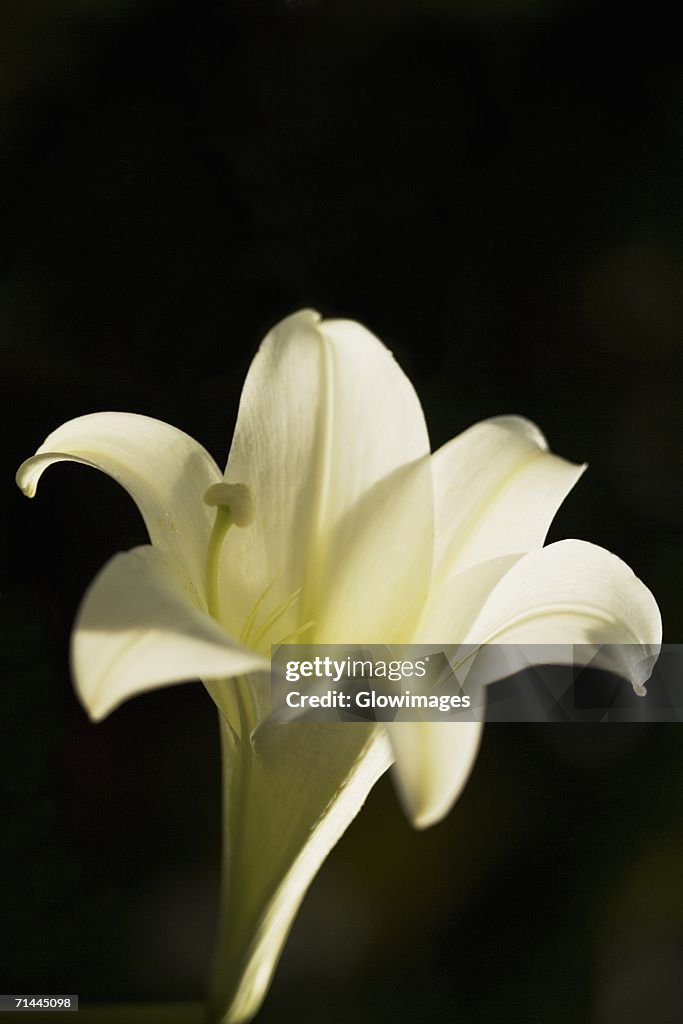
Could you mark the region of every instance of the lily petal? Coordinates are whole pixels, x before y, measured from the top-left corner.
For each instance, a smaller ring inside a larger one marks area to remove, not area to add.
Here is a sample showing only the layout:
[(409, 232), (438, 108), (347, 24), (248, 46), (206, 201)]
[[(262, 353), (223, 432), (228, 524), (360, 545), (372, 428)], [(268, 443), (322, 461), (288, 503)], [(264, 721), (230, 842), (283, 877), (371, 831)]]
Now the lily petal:
[[(169, 558), (148, 545), (114, 556), (103, 568), (87, 590), (78, 613), (72, 637), (72, 666), (76, 691), (93, 720), (100, 720), (130, 696), (168, 684), (195, 678), (223, 679), (270, 668), (265, 659), (232, 643), (215, 621), (192, 605), (185, 581), (177, 573)], [(225, 685), (225, 702), (230, 700), (230, 688)]]
[[(488, 644), (477, 664), (477, 685), (491, 682), (534, 664), (590, 662), (623, 675), (641, 692), (658, 653), (662, 633), (660, 612), (651, 593), (622, 560), (596, 545), (569, 539), (527, 554), (503, 556), (463, 570), (430, 596), (416, 634), (420, 643)], [(394, 777), (406, 811), (416, 827), (424, 827), (443, 818), (460, 793), (476, 756), (480, 723), (405, 722), (390, 725), (389, 734), (395, 756)]]
[[(392, 770), (395, 785), (407, 816), (416, 828), (425, 828), (441, 820), (448, 812), (459, 796), (469, 776), (478, 752), (482, 726), (480, 722), (449, 722), (415, 721), (386, 724), (395, 760)], [(522, 556), (513, 555), (498, 558), (470, 567), (431, 591), (415, 633), (415, 642), (419, 644), (459, 644), (465, 639), (477, 614), (493, 588)]]
[[(468, 779), (478, 752), (482, 725), (477, 721), (451, 722), (412, 721), (385, 723), (395, 760), (392, 770), (393, 779), (406, 814), (415, 828), (425, 828), (441, 820), (455, 803)], [(493, 589), (522, 555), (497, 558), (468, 568), (454, 577), (431, 589), (413, 639), (417, 645), (460, 644), (466, 639), (474, 619)]]
[(410, 637), (421, 614), (428, 594), (433, 541), (430, 460), (426, 456), (397, 470), (371, 488), (348, 516), (334, 530), (330, 547), (334, 554), (330, 561), (328, 583), (315, 603), (321, 620), (314, 634), (314, 643), (331, 644), (349, 637), (357, 644), (374, 643), (380, 635), (384, 643), (401, 643)]
[(659, 610), (653, 595), (622, 560), (599, 546), (577, 540), (564, 540), (525, 555), (516, 562), (492, 590), (469, 630), (464, 642), (544, 645), (629, 644), (655, 649), (661, 642), (662, 628)]
[(396, 761), (393, 770), (394, 781), (406, 814), (416, 828), (422, 829), (437, 823), (446, 815), (465, 787), (478, 754), (483, 726), (479, 721), (461, 722), (398, 722), (385, 724)]
[(435, 498), (435, 542), (434, 563), (438, 579), (442, 580), (468, 567), (500, 556), (529, 551), (541, 547), (556, 511), (585, 469), (585, 465), (575, 465), (549, 452), (546, 440), (537, 426), (522, 417), (502, 416), (477, 423), (439, 449), (432, 458)]
[(628, 678), (637, 693), (642, 694), (661, 646), (662, 624), (658, 606), (651, 592), (622, 560), (599, 546), (576, 540), (565, 540), (528, 554), (518, 560), (493, 589), (470, 628), (467, 643), (509, 644), (506, 661), (512, 672), (527, 665), (548, 663), (548, 645), (552, 645), (553, 660), (557, 663), (585, 664), (590, 662)]
[(301, 723), (277, 724), (266, 722), (253, 735), (253, 750), (248, 758), (241, 758), (233, 734), (222, 720), (225, 835), (222, 906), (212, 994), (213, 1016), (223, 1024), (235, 1024), (249, 1020), (257, 1010), (265, 994), (294, 917), (309, 886), (321, 864), (361, 808), (369, 791), (392, 760), (384, 734), (374, 726)]
[(198, 603), (202, 603), (207, 542), (215, 513), (204, 504), (203, 497), (209, 487), (223, 479), (213, 459), (200, 444), (183, 432), (165, 423), (149, 417), (130, 413), (108, 412), (83, 416), (65, 423), (47, 437), (34, 456), (23, 463), (17, 474), (17, 483), (27, 496), (34, 497), (40, 477), (46, 468), (56, 462), (71, 461), (98, 468), (113, 478), (126, 489), (139, 508), (153, 544), (167, 552), (189, 575)]
[[(307, 622), (319, 626), (330, 584), (347, 566), (354, 541), (351, 510), (378, 488), (378, 505), (385, 501), (392, 475), (399, 487), (408, 487), (416, 520), (412, 532), (419, 541), (412, 550), (404, 544), (409, 573), (420, 576), (419, 589), (431, 561), (431, 483), (416, 484), (417, 471), (408, 485), (401, 476), (402, 468), (429, 455), (429, 443), (423, 415), (416, 393), (388, 350), (361, 325), (347, 321), (324, 321), (315, 312), (305, 309), (277, 325), (263, 342), (247, 375), (225, 479), (248, 484), (254, 497), (254, 524), (227, 537), (224, 549), (225, 564), (230, 566), (222, 596), (228, 630), (238, 636), (244, 627), (244, 612), (261, 599), (260, 620), (277, 619), (261, 636), (261, 647), (276, 643)], [(366, 610), (377, 637), (387, 630), (402, 607), (395, 589), (388, 604), (370, 600), (377, 579), (374, 568), (369, 572), (354, 558), (358, 591), (366, 592)], [(396, 533), (389, 522), (385, 529), (392, 550)], [(306, 642), (317, 640), (315, 628), (306, 634)], [(258, 618), (251, 632), (251, 643), (258, 628)], [(421, 504), (415, 497), (416, 488), (422, 495)]]
[(494, 588), (525, 554), (511, 554), (490, 559), (468, 567), (431, 588), (415, 633), (415, 642), (422, 644), (463, 644), (470, 637), (473, 624)]

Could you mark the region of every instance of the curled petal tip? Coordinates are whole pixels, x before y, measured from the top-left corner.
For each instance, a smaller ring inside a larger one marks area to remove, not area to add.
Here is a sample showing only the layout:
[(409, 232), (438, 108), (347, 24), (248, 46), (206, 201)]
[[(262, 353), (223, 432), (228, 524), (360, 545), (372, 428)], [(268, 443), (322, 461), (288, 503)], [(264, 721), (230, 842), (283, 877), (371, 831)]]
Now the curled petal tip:
[(35, 496), (37, 489), (37, 478), (31, 471), (33, 467), (33, 457), (22, 463), (15, 475), (15, 482), (25, 496), (31, 498)]

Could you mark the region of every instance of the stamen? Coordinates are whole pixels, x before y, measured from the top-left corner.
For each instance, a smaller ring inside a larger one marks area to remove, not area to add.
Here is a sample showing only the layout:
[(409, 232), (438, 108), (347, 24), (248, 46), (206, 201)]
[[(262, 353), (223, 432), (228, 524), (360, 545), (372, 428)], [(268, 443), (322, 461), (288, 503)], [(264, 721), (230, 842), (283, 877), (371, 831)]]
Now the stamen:
[(204, 495), (205, 503), (216, 508), (216, 516), (208, 544), (206, 566), (206, 581), (208, 612), (214, 618), (220, 622), (219, 562), (221, 549), (226, 535), (231, 526), (243, 527), (249, 525), (254, 515), (253, 501), (250, 489), (247, 485), (238, 483), (232, 484), (220, 483), (211, 486)]
[(294, 630), (277, 642), (274, 646), (279, 646), (289, 642), (298, 637), (315, 625), (316, 625), (316, 620), (312, 619), (308, 621), (308, 622)]
[(277, 608), (265, 620), (251, 643), (253, 647), (257, 646), (259, 642), (270, 628), (287, 612), (298, 599), (301, 592), (301, 587), (295, 591)]
[(244, 644), (248, 643), (249, 637), (256, 620), (259, 611), (264, 601), (272, 590), (278, 580), (277, 575), (266, 587), (255, 603), (245, 622), (240, 635), (240, 642)]

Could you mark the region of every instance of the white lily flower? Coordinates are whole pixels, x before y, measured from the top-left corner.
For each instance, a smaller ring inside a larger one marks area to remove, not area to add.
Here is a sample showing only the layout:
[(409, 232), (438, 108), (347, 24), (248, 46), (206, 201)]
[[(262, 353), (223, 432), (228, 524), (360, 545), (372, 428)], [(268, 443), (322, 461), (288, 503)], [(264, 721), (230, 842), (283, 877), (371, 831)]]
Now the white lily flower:
[(224, 889), (213, 998), (214, 1017), (226, 1024), (250, 1019), (262, 1000), (293, 918), (316, 871), (392, 760), (403, 805), (418, 828), (436, 822), (449, 810), (469, 775), (480, 742), (480, 723), (402, 723), (388, 727), (270, 722), (268, 717), (270, 645), (299, 638), (305, 643), (513, 643), (540, 644), (627, 643), (655, 649), (662, 638), (659, 611), (651, 593), (615, 555), (575, 539), (542, 547), (551, 518), (584, 469), (551, 454), (540, 431), (525, 419), (509, 416), (478, 423), (432, 455), (418, 396), (388, 350), (357, 322), (323, 320), (309, 309), (283, 320), (264, 340), (247, 375), (225, 475), (199, 443), (167, 424), (139, 415), (109, 412), (80, 417), (58, 428), (18, 471), (17, 482), (32, 497), (43, 470), (66, 459), (95, 466), (119, 481), (140, 507), (152, 544), (113, 556), (83, 598), (72, 637), (73, 672), (78, 695), (95, 721), (132, 695), (169, 683), (200, 677), (221, 711), (225, 800)]

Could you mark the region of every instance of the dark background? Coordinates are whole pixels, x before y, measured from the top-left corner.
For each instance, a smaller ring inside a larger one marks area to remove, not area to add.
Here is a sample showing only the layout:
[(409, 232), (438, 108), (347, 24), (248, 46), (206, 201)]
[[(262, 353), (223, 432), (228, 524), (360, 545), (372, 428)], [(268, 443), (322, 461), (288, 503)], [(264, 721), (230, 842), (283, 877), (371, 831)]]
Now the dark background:
[[(683, 328), (683, 75), (679, 37), (664, 5), (543, 0), (341, 0), (325, 3), (80, 0), (3, 0), (0, 16), (1, 277), (3, 546), (0, 751), (2, 818), (0, 991), (71, 992), (93, 1001), (201, 999), (212, 934), (219, 845), (219, 761), (213, 705), (198, 684), (176, 687), (135, 700), (99, 726), (90, 725), (73, 696), (67, 668), (67, 633), (85, 585), (113, 552), (145, 540), (136, 510), (110, 480), (76, 466), (54, 468), (30, 505), (10, 483), (16, 468), (57, 424), (82, 413), (113, 408), (155, 415), (186, 430), (224, 461), (246, 367), (267, 326), (302, 305), (362, 320), (395, 350), (423, 400), (435, 446), (485, 415), (518, 411), (540, 422), (555, 450), (591, 467), (557, 517), (551, 537), (578, 536), (615, 550), (631, 564), (660, 600), (668, 643), (681, 637), (681, 339)], [(423, 835), (408, 828), (386, 779), (323, 868), (296, 924), (261, 1021), (571, 1022), (672, 1024), (683, 1016), (683, 735), (677, 725), (489, 726), (470, 785), (447, 821)]]

